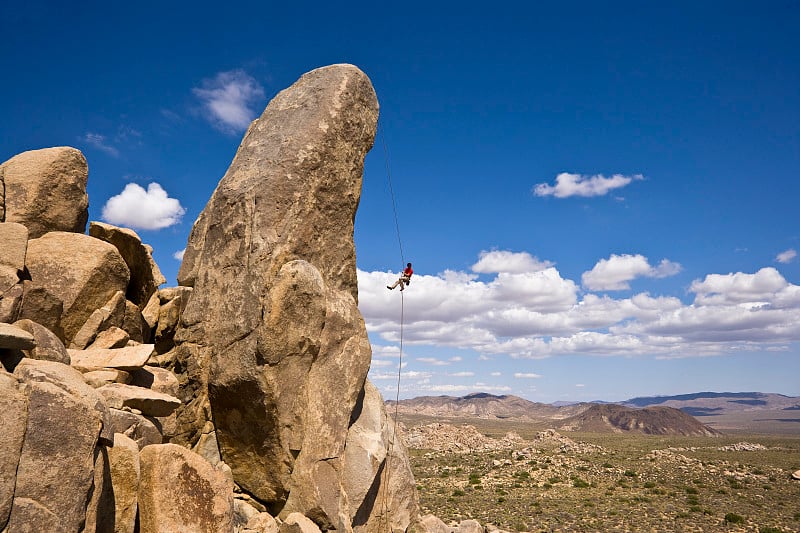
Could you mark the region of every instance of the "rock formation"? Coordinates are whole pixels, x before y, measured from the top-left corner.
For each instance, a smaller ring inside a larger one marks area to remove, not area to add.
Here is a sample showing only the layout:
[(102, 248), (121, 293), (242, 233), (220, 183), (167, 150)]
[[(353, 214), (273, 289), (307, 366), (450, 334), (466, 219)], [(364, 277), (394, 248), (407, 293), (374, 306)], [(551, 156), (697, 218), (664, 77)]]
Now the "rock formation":
[[(362, 317), (358, 311), (353, 224), (360, 193), (364, 157), (373, 144), (378, 112), (377, 100), (367, 76), (351, 65), (337, 65), (312, 71), (278, 95), (250, 127), (232, 163), (192, 230), (178, 282), (195, 287), (176, 335), (175, 360), (195, 368), (183, 388), (190, 403), (179, 415), (177, 441), (196, 442), (210, 406), (222, 458), (231, 468), (236, 482), (242, 489), (284, 517), (298, 510), (323, 528), (344, 531), (366, 524), (374, 509), (384, 461), (364, 461), (359, 453), (358, 466), (347, 464), (346, 446), (351, 428), (364, 406), (365, 384), (371, 353)], [(407, 521), (397, 527), (404, 530), (416, 512), (414, 497), (405, 500)], [(386, 457), (387, 442), (376, 427), (372, 446), (384, 448), (379, 457)], [(346, 473), (363, 468), (363, 479), (349, 484)]]
[(342, 533), (401, 532), (418, 522), (416, 490), (405, 448), (396, 436), (378, 390), (366, 380), (371, 354), (363, 320), (358, 310), (353, 223), (360, 196), (364, 156), (374, 141), (378, 103), (368, 77), (351, 65), (337, 65), (312, 71), (277, 96), (250, 127), (231, 166), (195, 224), (179, 276), (183, 286), (159, 289), (164, 280), (147, 245), (131, 230), (93, 221), (86, 236), (88, 166), (82, 154), (71, 147), (28, 151), (0, 164), (0, 425), (0, 531), (71, 533), (189, 531), (260, 533), (336, 530)]

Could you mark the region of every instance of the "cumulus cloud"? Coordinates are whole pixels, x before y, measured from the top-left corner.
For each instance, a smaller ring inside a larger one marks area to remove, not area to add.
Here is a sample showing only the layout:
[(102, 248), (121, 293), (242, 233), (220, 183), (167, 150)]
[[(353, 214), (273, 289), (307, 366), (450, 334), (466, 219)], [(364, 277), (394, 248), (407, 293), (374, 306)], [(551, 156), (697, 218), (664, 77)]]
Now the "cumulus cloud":
[(680, 264), (664, 259), (656, 266), (651, 266), (647, 258), (641, 255), (630, 255), (626, 254), (620, 255), (613, 254), (607, 259), (602, 259), (595, 265), (591, 271), (584, 272), (582, 276), (582, 284), (585, 288), (596, 291), (609, 290), (626, 290), (630, 289), (628, 282), (640, 277), (662, 278), (674, 275), (680, 272), (683, 268)]
[(624, 187), (634, 181), (645, 179), (639, 174), (627, 176), (619, 174), (615, 174), (610, 177), (599, 175), (592, 176), (568, 173), (561, 173), (556, 176), (555, 186), (544, 183), (537, 184), (533, 190), (534, 194), (541, 197), (548, 196), (553, 196), (557, 198), (566, 198), (574, 196), (589, 197), (606, 195), (610, 191)]
[(789, 249), (785, 251), (778, 254), (775, 259), (776, 261), (784, 264), (789, 263), (794, 260), (797, 256), (797, 251), (793, 249)]
[(153, 230), (162, 229), (179, 223), (185, 211), (178, 200), (169, 197), (167, 193), (159, 184), (154, 182), (149, 184), (147, 190), (135, 183), (128, 183), (120, 194), (112, 197), (107, 201), (102, 210), (102, 219), (112, 224), (138, 229)]
[[(482, 362), (503, 355), (520, 358), (540, 358), (569, 355), (683, 357), (784, 349), (788, 343), (800, 341), (800, 286), (788, 282), (775, 268), (767, 267), (753, 273), (710, 274), (693, 282), (689, 289), (694, 301), (688, 304), (674, 296), (656, 296), (643, 292), (622, 298), (588, 292), (578, 297), (577, 284), (564, 278), (553, 266), (541, 271), (524, 273), (499, 273), (485, 281), (451, 272), (435, 276), (418, 274), (405, 299), (404, 343), (408, 346), (430, 346), (472, 350)], [(395, 303), (384, 285), (395, 273), (359, 271), (359, 305), (371, 337), (379, 338), (390, 346), (399, 342), (400, 325)], [(613, 278), (614, 268), (607, 268), (606, 279), (589, 281), (586, 285), (606, 287), (639, 276), (659, 277), (674, 272), (679, 266), (666, 260), (653, 267), (643, 256), (612, 257), (605, 261), (625, 273)]]
[(234, 70), (219, 73), (213, 78), (203, 80), (200, 87), (193, 88), (192, 92), (201, 102), (205, 118), (213, 125), (225, 133), (238, 134), (246, 130), (250, 123), (258, 114), (257, 106), (263, 103), (265, 95), (263, 87), (251, 76), (242, 70)]
[(530, 379), (541, 378), (542, 376), (538, 374), (534, 373), (514, 373), (514, 378), (521, 379)]
[(177, 251), (173, 254), (173, 258), (179, 261), (182, 261), (184, 257), (186, 249), (184, 247), (184, 249)]
[(475, 376), (475, 373), (470, 371), (459, 371), (461, 372), (457, 372), (448, 374), (449, 376), (454, 377), (471, 377)]
[(81, 140), (89, 145), (106, 153), (114, 157), (119, 157), (119, 150), (111, 144), (109, 142), (105, 136), (97, 133), (87, 132)]
[(723, 275), (717, 274), (707, 275), (703, 281), (696, 280), (691, 284), (690, 291), (696, 294), (695, 303), (703, 305), (717, 305), (768, 302), (772, 300), (782, 291), (790, 285), (775, 268), (766, 267), (753, 274), (748, 274), (740, 272)]
[(517, 274), (541, 271), (553, 266), (553, 263), (549, 261), (542, 261), (526, 252), (496, 251), (484, 251), (480, 252), (479, 259), (472, 267), (472, 271), (478, 273), (510, 273)]

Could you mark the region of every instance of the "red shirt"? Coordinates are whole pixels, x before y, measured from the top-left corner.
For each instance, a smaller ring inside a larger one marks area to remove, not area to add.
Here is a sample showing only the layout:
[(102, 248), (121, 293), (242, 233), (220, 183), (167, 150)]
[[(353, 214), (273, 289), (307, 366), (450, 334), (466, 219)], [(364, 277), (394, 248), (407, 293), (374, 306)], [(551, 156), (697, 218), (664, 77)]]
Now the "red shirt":
[(406, 267), (403, 271), (403, 275), (410, 278), (412, 276), (413, 272), (412, 268), (410, 267)]

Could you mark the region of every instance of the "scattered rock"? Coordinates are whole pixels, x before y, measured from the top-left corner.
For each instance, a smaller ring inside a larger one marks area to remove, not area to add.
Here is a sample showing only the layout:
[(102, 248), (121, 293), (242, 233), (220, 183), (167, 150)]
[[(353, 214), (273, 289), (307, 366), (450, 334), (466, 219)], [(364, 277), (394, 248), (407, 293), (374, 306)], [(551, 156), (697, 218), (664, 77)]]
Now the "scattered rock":
[(26, 330), (14, 325), (5, 323), (0, 323), (0, 350), (4, 349), (15, 350), (30, 350), (36, 347), (34, 336)]
[(126, 347), (130, 339), (129, 334), (124, 330), (115, 326), (113, 326), (108, 329), (97, 334), (97, 336), (89, 347), (90, 350), (99, 349), (112, 349)]
[(319, 527), (311, 520), (299, 512), (293, 512), (287, 516), (279, 528), (279, 533), (321, 533)]
[(796, 480), (800, 480), (800, 470), (798, 470), (792, 473), (792, 478)]
[(114, 349), (67, 350), (73, 367), (88, 371), (103, 368), (112, 368), (129, 371), (133, 371), (144, 366), (155, 348), (151, 343)]
[[(61, 323), (61, 317), (64, 305), (61, 299), (45, 287), (37, 285), (27, 279), (23, 284), (23, 293), (20, 297), (19, 311), (16, 315), (19, 320), (28, 319), (45, 327), (54, 333), (63, 342), (65, 337)], [(6, 301), (8, 295), (1, 301)]]
[(121, 433), (135, 441), (140, 449), (152, 444), (162, 444), (163, 440), (163, 436), (157, 420), (153, 418), (150, 418), (128, 411), (111, 408), (109, 410), (109, 430), (113, 433)]
[(106, 304), (93, 312), (72, 339), (69, 348), (74, 349), (84, 349), (94, 341), (99, 333), (111, 327), (116, 327), (121, 325), (123, 321), (125, 312), (125, 298), (122, 291), (117, 291)]
[(117, 227), (112, 225), (99, 222), (91, 222), (89, 226), (89, 235), (114, 245), (118, 250), (130, 270), (130, 282), (127, 290), (126, 297), (142, 309), (146, 306), (151, 296), (157, 292), (159, 285), (166, 283), (166, 280), (152, 257), (152, 248), (144, 245), (136, 232), (130, 229)]
[(83, 377), (87, 384), (95, 388), (98, 388), (110, 383), (117, 383), (128, 384), (131, 382), (132, 378), (131, 374), (125, 371), (114, 369), (101, 369), (83, 373)]
[(424, 528), (427, 533), (452, 533), (452, 529), (437, 517), (431, 514), (429, 514), (420, 518), (420, 524), (422, 528)]
[(16, 322), (14, 325), (30, 333), (34, 338), (36, 346), (28, 350), (23, 350), (24, 356), (33, 359), (52, 361), (70, 365), (70, 357), (63, 343), (55, 334), (45, 327), (28, 319), (23, 319)]
[(0, 165), (0, 178), (5, 188), (5, 222), (19, 222), (28, 228), (31, 239), (36, 239), (49, 232), (56, 231), (72, 232), (81, 234), (85, 232), (88, 215), (88, 197), (86, 193), (86, 186), (88, 178), (88, 166), (83, 155), (79, 150), (69, 147), (57, 147), (28, 151), (17, 155)]
[(150, 389), (154, 391), (173, 396), (177, 396), (179, 392), (179, 385), (177, 377), (171, 371), (161, 368), (153, 366), (145, 366), (131, 372), (132, 378), (131, 384), (140, 387)]
[(140, 476), (139, 448), (136, 442), (124, 435), (117, 433), (114, 437), (114, 446), (108, 449), (110, 472), (114, 501), (115, 533), (134, 533), (136, 526), (136, 520), (138, 508), (138, 496)]
[(124, 407), (139, 410), (143, 415), (158, 417), (164, 417), (169, 415), (181, 404), (180, 400), (172, 396), (139, 387), (117, 383), (111, 383), (98, 388), (97, 392), (102, 395), (109, 408), (120, 409)]

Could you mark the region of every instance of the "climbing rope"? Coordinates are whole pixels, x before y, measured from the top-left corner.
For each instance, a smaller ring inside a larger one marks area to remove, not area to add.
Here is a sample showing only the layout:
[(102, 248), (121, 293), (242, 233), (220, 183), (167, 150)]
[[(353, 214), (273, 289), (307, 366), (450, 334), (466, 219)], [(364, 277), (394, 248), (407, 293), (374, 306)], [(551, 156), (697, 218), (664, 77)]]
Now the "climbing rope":
[[(389, 521), (387, 500), (389, 492), (389, 481), (392, 455), (394, 450), (394, 445), (397, 438), (397, 427), (399, 411), (399, 398), (401, 379), (403, 351), (404, 305), (403, 287), (401, 282), (400, 339), (400, 350), (398, 366), (394, 416), (393, 425), (384, 465), (382, 485), (383, 489), (383, 497), (379, 529), (383, 529), (383, 523), (386, 519), (386, 532), (391, 532), (391, 525)], [(387, 179), (391, 197), (396, 232), (401, 259), (401, 265), (405, 264), (403, 248), (398, 218), (396, 197), (392, 183), (388, 150), (385, 132), (381, 122), (380, 127), (381, 137), (384, 151)]]

